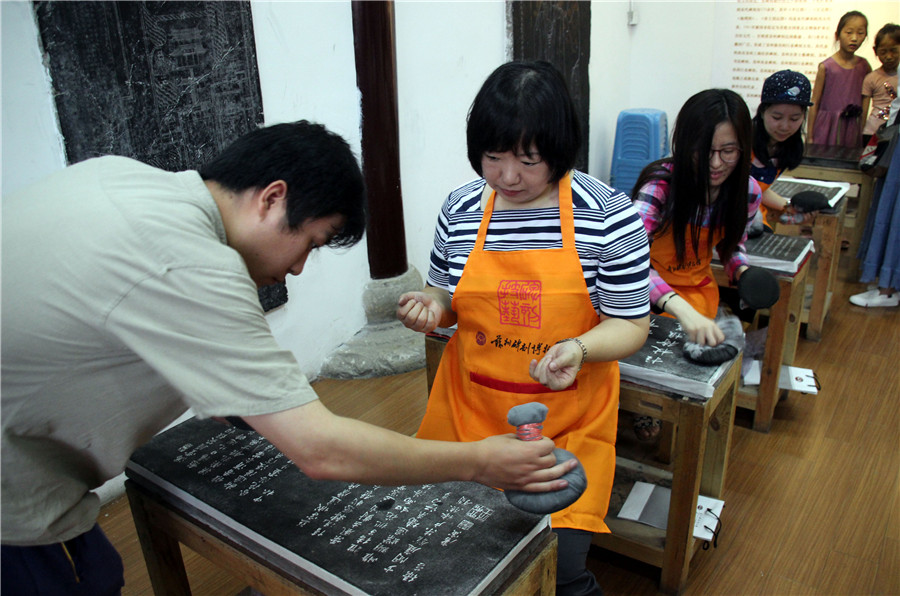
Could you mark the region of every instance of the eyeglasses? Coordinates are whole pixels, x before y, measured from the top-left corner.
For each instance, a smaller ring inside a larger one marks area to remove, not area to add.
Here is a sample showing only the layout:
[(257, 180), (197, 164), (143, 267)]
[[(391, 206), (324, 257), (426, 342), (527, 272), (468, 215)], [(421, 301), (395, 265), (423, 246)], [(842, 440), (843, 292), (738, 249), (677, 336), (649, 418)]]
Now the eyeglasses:
[(708, 156), (709, 161), (711, 162), (715, 154), (718, 153), (721, 161), (727, 164), (731, 164), (735, 163), (740, 159), (741, 149), (737, 147), (728, 147), (721, 149), (711, 149)]

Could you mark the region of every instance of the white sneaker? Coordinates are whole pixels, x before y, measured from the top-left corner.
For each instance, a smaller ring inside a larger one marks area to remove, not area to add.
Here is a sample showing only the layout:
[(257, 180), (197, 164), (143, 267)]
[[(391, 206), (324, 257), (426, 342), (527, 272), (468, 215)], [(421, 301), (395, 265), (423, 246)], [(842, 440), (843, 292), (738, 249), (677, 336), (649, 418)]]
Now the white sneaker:
[(897, 307), (900, 303), (900, 292), (895, 292), (891, 295), (882, 294), (878, 288), (851, 296), (849, 299), (852, 304), (865, 307)]

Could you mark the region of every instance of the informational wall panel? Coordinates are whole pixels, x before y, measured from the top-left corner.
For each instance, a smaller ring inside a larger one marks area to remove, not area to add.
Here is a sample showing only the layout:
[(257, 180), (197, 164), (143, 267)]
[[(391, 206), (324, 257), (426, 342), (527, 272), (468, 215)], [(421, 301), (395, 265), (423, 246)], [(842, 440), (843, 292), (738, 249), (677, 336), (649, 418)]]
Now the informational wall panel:
[(744, 97), (755, 111), (765, 77), (780, 70), (789, 69), (804, 73), (813, 83), (819, 63), (829, 55), (827, 41), (832, 40), (839, 16), (833, 17), (830, 3), (820, 1), (788, 2), (773, 0), (739, 0), (734, 7), (736, 13), (732, 46), (733, 60), (731, 83), (730, 87)]

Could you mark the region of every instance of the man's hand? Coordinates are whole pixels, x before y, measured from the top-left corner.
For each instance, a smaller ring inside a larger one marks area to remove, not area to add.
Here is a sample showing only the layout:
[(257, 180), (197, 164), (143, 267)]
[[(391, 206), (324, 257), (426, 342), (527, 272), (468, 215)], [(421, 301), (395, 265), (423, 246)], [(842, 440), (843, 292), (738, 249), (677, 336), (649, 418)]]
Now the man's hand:
[(481, 468), (472, 480), (490, 486), (507, 490), (515, 490), (531, 492), (546, 492), (564, 489), (569, 484), (560, 478), (578, 465), (574, 458), (556, 466), (556, 459), (553, 453), (554, 443), (545, 437), (538, 441), (521, 441), (513, 434), (488, 437), (476, 443), (482, 450), (480, 456)]

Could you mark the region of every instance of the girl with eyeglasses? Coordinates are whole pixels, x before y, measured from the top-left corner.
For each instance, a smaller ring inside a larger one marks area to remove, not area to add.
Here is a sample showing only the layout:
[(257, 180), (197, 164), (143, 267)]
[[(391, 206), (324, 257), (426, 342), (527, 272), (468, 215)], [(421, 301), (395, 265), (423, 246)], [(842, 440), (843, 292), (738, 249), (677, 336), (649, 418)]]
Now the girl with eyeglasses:
[[(746, 103), (737, 93), (727, 89), (710, 89), (698, 93), (687, 100), (676, 118), (672, 141), (672, 155), (652, 163), (643, 169), (632, 191), (632, 197), (650, 240), (650, 302), (665, 315), (677, 318), (690, 340), (702, 346), (717, 346), (725, 340), (725, 335), (715, 321), (720, 294), (711, 269), (714, 247), (731, 281), (736, 281), (749, 266), (743, 244), (749, 223), (757, 213), (762, 194), (757, 182), (750, 177), (751, 119)], [(643, 416), (634, 418), (634, 429), (638, 440), (651, 441), (659, 434), (660, 421)]]

